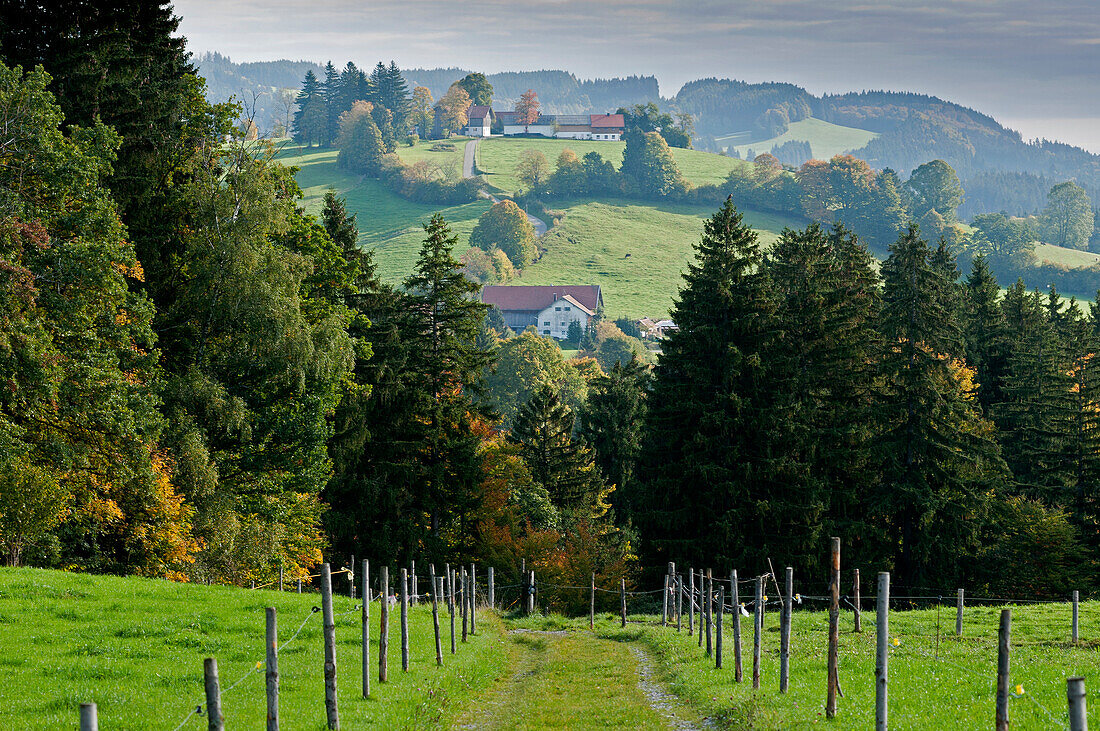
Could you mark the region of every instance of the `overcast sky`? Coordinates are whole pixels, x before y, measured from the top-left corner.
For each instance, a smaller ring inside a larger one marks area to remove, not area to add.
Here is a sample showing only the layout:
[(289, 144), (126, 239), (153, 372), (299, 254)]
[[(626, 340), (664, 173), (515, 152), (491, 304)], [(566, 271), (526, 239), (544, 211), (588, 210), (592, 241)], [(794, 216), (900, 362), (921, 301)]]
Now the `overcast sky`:
[(817, 93), (881, 88), (919, 91), (978, 108), (1028, 136), (1054, 137), (1100, 152), (1100, 4), (1095, 0), (708, 0), (491, 0), (485, 3), (445, 0), (174, 0), (192, 51), (216, 50), (238, 61), (286, 58), (372, 65), (380, 58), (406, 68), (456, 66), (484, 71), (564, 69), (586, 78), (637, 74), (658, 76), (663, 96), (672, 96), (684, 81), (710, 76), (756, 81), (789, 81)]

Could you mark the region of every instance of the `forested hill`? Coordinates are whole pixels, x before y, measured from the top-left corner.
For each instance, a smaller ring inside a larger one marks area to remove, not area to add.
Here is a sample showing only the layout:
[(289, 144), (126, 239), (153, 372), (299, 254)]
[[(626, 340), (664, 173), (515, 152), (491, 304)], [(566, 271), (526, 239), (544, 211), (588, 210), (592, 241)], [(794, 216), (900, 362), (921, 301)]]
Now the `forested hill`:
[(278, 60), (280, 61), (234, 63), (229, 57), (216, 53), (207, 53), (193, 59), (194, 65), (207, 82), (207, 99), (212, 103), (219, 103), (234, 98), (246, 106), (260, 128), (266, 132), (279, 131), (286, 127), (288, 116), (293, 114), (293, 100), (307, 71), (323, 76), (324, 70), (322, 66), (310, 61)]
[[(597, 111), (611, 111), (621, 106), (661, 101), (657, 79), (652, 76), (632, 76), (625, 78), (582, 80), (569, 72), (557, 70), (490, 73), (486, 76), (493, 87), (495, 103), (503, 107), (510, 107), (527, 89), (536, 89), (544, 112), (560, 114), (579, 114)], [(446, 69), (415, 69), (402, 72), (410, 86), (426, 86), (436, 99), (442, 96), (450, 85), (470, 72), (464, 69), (450, 68)]]

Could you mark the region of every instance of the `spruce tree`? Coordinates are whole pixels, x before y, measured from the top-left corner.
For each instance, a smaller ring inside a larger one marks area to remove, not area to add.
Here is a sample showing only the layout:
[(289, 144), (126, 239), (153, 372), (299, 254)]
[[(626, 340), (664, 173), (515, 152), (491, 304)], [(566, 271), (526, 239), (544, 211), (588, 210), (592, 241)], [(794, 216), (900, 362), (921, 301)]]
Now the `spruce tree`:
[(637, 498), (636, 475), (642, 448), (643, 428), (646, 415), (649, 372), (636, 358), (625, 364), (618, 363), (605, 375), (598, 378), (590, 385), (588, 398), (581, 412), (580, 435), (594, 451), (597, 464), (609, 483), (616, 487), (612, 502), (620, 519), (629, 520), (635, 509), (630, 500)]
[(772, 337), (774, 304), (766, 280), (759, 270), (761, 255), (756, 236), (728, 199), (706, 224), (671, 317), (680, 328), (663, 341), (663, 354), (655, 370), (643, 458), (645, 481), (638, 521), (647, 539), (647, 564), (658, 565), (666, 560), (747, 564), (749, 559), (763, 557), (761, 540), (772, 532), (766, 515), (757, 509), (757, 472), (765, 455), (767, 425), (761, 383), (767, 372), (762, 357)]
[(298, 108), (295, 113), (292, 125), (292, 132), (294, 140), (309, 147), (315, 142), (319, 144), (324, 144), (325, 124), (322, 87), (312, 70), (308, 70), (304, 78), (302, 87), (297, 96), (295, 102)]
[(979, 254), (973, 259), (971, 272), (965, 283), (963, 291), (963, 322), (966, 361), (975, 369), (977, 382), (977, 397), (983, 413), (988, 419), (992, 416), (992, 405), (1001, 399), (1001, 381), (1004, 369), (1005, 323), (1004, 314), (1000, 306), (1000, 288), (983, 255)]
[(341, 107), (342, 94), (340, 73), (330, 60), (325, 67), (325, 79), (323, 83), (323, 97), (325, 112), (324, 145), (329, 146), (334, 146), (339, 135), (339, 117), (346, 110)]
[(563, 515), (586, 520), (601, 517), (608, 511), (604, 499), (608, 491), (596, 466), (593, 451), (573, 435), (575, 417), (571, 409), (561, 401), (556, 388), (550, 384), (545, 384), (521, 407), (514, 420), (508, 439), (517, 445), (533, 479), (545, 488), (554, 504), (563, 510)]
[(990, 426), (982, 420), (969, 390), (970, 372), (963, 363), (947, 355), (958, 328), (943, 301), (944, 276), (931, 266), (932, 253), (913, 225), (891, 248), (891, 257), (881, 266), (885, 282), (881, 328), (887, 350), (881, 366), (885, 394), (881, 409), (881, 431), (877, 444), (882, 466), (882, 483), (874, 507), (896, 538), (894, 564), (902, 585), (926, 585), (935, 571), (939, 578), (959, 576), (959, 553), (974, 549), (991, 492), (1007, 477)]
[(879, 283), (869, 252), (840, 225), (826, 233), (816, 223), (803, 231), (786, 230), (769, 252), (764, 267), (775, 291), (777, 336), (767, 354), (772, 403), (776, 417), (770, 429), (771, 452), (783, 456), (782, 469), (767, 498), (775, 533), (786, 537), (775, 556), (800, 571), (814, 571), (821, 563), (823, 536), (839, 535), (855, 556), (874, 552), (873, 529), (860, 515), (875, 479), (869, 454), (873, 439), (874, 367), (881, 346), (875, 329), (880, 304)]

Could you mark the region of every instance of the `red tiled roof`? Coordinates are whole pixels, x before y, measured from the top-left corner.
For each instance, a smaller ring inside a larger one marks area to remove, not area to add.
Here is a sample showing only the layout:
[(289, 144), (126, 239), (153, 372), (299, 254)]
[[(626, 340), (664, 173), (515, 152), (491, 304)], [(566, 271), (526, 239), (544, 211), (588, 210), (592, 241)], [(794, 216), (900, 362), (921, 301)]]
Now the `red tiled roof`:
[(473, 105), (468, 108), (467, 116), (469, 120), (479, 119), (483, 119), (488, 116), (491, 110), (491, 107), (486, 105)]
[(592, 128), (623, 128), (625, 124), (624, 115), (620, 114), (598, 114), (590, 116), (590, 124)]
[(600, 286), (596, 285), (532, 286), (489, 285), (482, 288), (482, 302), (494, 305), (503, 311), (540, 311), (568, 295), (578, 303), (594, 313), (597, 309), (601, 298)]

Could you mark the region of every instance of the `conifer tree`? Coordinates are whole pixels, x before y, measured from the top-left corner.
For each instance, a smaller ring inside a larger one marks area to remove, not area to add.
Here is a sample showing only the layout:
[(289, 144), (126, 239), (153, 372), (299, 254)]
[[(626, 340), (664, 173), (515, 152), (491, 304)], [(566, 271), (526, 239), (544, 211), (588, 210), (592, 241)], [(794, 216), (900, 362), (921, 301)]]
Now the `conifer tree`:
[(596, 466), (593, 451), (573, 436), (574, 415), (571, 409), (561, 401), (556, 388), (550, 384), (545, 384), (521, 407), (514, 420), (509, 439), (516, 444), (534, 480), (546, 489), (553, 503), (563, 510), (563, 515), (585, 520), (602, 517), (608, 509), (605, 498), (609, 492)]
[(596, 462), (608, 482), (616, 488), (612, 501), (620, 520), (629, 520), (633, 512), (632, 498), (637, 498), (635, 480), (642, 447), (643, 429), (646, 415), (649, 372), (636, 358), (626, 363), (616, 363), (607, 374), (596, 379), (590, 386), (588, 398), (581, 412), (580, 435), (595, 452)]
[(1006, 474), (989, 424), (982, 420), (972, 397), (972, 373), (963, 363), (947, 354), (958, 330), (942, 298), (944, 276), (932, 268), (930, 249), (913, 225), (891, 248), (891, 255), (882, 268), (885, 284), (881, 327), (887, 349), (882, 365), (885, 392), (881, 415), (882, 431), (877, 443), (882, 462), (882, 486), (875, 506), (896, 536), (895, 568), (903, 584), (922, 585), (934, 570), (941, 576), (958, 577), (958, 552), (974, 548), (991, 491), (1002, 484)]
[(298, 108), (294, 115), (293, 126), (293, 140), (310, 147), (315, 142), (319, 145), (324, 144), (326, 131), (326, 109), (322, 92), (323, 88), (312, 70), (308, 70), (303, 81), (303, 85), (296, 98), (295, 102)]
[(774, 555), (800, 571), (812, 571), (820, 565), (822, 536), (840, 535), (856, 556), (873, 551), (872, 527), (860, 517), (859, 505), (865, 504), (875, 479), (869, 454), (874, 434), (874, 366), (881, 348), (875, 328), (880, 305), (879, 283), (869, 252), (840, 225), (827, 233), (814, 223), (804, 231), (785, 231), (766, 257), (765, 270), (776, 292), (778, 335), (767, 354), (772, 402), (776, 417), (770, 431), (771, 451), (783, 456), (783, 468), (768, 497), (770, 515), (776, 534), (785, 536)]
[(773, 334), (773, 306), (771, 292), (759, 270), (761, 256), (756, 236), (729, 200), (704, 225), (704, 233), (671, 316), (679, 328), (663, 342), (664, 354), (657, 365), (646, 428), (646, 446), (643, 461), (646, 480), (638, 520), (648, 543), (647, 563), (655, 566), (667, 560), (748, 564), (750, 558), (762, 558), (761, 540), (772, 531), (765, 516), (757, 508), (757, 472), (763, 460), (767, 425), (761, 391), (767, 365), (761, 360)]
[(325, 116), (324, 144), (330, 146), (335, 144), (339, 134), (339, 117), (346, 109), (341, 107), (342, 98), (341, 77), (339, 72), (330, 60), (325, 67), (325, 79), (323, 83), (323, 96)]
[(1004, 367), (1005, 325), (1004, 314), (1000, 306), (1000, 291), (999, 286), (983, 255), (979, 254), (972, 262), (972, 269), (963, 287), (963, 324), (966, 361), (975, 369), (977, 382), (977, 397), (984, 416), (992, 418), (992, 405), (1001, 399), (1001, 381)]

